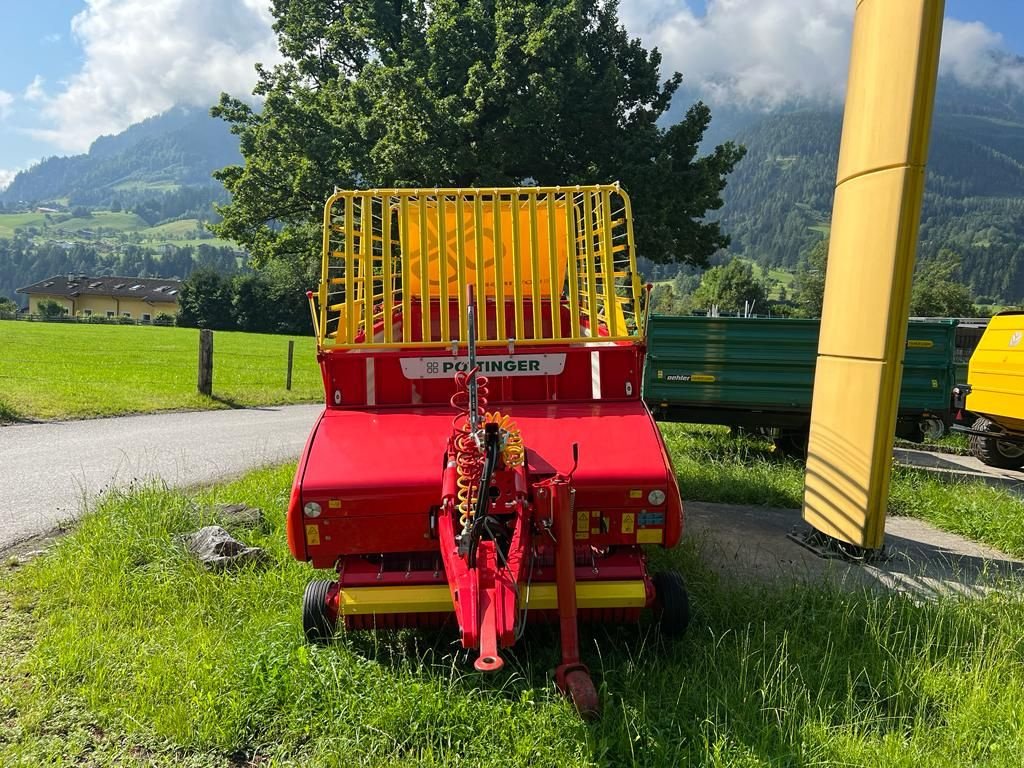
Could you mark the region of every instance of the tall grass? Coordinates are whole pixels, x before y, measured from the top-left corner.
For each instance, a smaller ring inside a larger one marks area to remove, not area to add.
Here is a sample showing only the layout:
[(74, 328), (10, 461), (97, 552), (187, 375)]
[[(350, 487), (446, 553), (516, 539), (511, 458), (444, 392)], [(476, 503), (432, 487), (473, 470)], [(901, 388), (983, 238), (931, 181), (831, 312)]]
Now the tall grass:
[[(680, 568), (688, 577), (697, 612), (689, 635), (669, 645), (650, 627), (586, 627), (582, 637), (585, 659), (595, 673), (606, 714), (600, 724), (583, 725), (554, 688), (550, 674), (557, 661), (557, 632), (544, 626), (530, 629), (499, 675), (477, 675), (455, 644), (455, 630), (352, 633), (327, 648), (309, 647), (302, 639), (298, 607), (305, 582), (318, 574), (291, 559), (284, 544), (283, 519), (291, 468), (257, 472), (233, 484), (192, 496), (152, 488), (109, 498), (50, 553), (0, 582), (12, 616), (36, 636), (27, 650), (0, 652), (0, 766), (34, 766), (55, 760), (112, 766), (127, 751), (157, 765), (239, 765), (255, 756), (259, 765), (672, 766), (880, 765), (884, 766), (1019, 765), (1024, 749), (1024, 605), (1020, 591), (996, 592), (977, 602), (945, 598), (924, 605), (900, 594), (841, 591), (829, 584), (740, 586), (718, 582), (691, 546), (655, 554), (656, 566)], [(266, 526), (235, 533), (271, 553), (269, 567), (214, 576), (189, 560), (176, 542), (177, 534), (216, 519), (211, 503), (244, 501), (267, 510)], [(52, 721), (72, 736), (61, 741), (52, 734)]]

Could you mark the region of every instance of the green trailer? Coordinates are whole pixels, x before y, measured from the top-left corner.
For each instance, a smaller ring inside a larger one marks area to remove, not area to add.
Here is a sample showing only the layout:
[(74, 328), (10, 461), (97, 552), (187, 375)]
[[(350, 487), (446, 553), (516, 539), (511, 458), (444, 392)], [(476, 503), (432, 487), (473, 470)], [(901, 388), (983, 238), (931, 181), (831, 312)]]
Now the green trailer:
[[(818, 320), (651, 315), (648, 327), (648, 351), (644, 377), (644, 399), (659, 420), (719, 424), (770, 435), (782, 451), (803, 452), (810, 423), (813, 382), (820, 324)], [(909, 325), (896, 435), (914, 441), (943, 434), (951, 422), (950, 403), (956, 375), (954, 360), (956, 320), (910, 321)]]

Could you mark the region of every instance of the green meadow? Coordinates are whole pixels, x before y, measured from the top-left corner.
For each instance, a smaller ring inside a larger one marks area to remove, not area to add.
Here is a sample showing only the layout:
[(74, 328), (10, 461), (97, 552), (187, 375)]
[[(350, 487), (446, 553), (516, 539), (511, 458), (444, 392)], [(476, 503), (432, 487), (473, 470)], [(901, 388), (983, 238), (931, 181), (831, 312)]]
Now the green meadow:
[[(945, 596), (929, 602), (893, 591), (841, 588), (834, 583), (744, 583), (715, 576), (694, 540), (671, 552), (654, 551), (654, 568), (676, 567), (686, 574), (696, 610), (688, 635), (672, 644), (653, 625), (584, 627), (580, 643), (599, 688), (604, 714), (599, 723), (582, 723), (554, 686), (551, 672), (558, 660), (556, 628), (530, 627), (499, 674), (476, 675), (451, 626), (435, 631), (343, 632), (329, 647), (310, 647), (302, 637), (299, 606), (305, 582), (323, 575), (292, 559), (285, 546), (284, 513), (294, 466), (255, 472), (229, 485), (188, 493), (149, 488), (109, 496), (49, 553), (0, 575), (0, 765), (11, 768), (47, 765), (206, 767), (493, 766), (500, 768), (560, 766), (752, 766), (985, 766), (1018, 768), (1024, 747), (1024, 596), (1018, 586), (975, 599)], [(175, 537), (217, 519), (217, 502), (243, 502), (266, 510), (266, 524), (233, 532), (270, 553), (269, 565), (232, 574), (209, 574), (186, 556)], [(689, 473), (677, 442), (673, 452), (682, 476)]]
[[(0, 421), (82, 418), (167, 410), (204, 409), (317, 401), (323, 394), (313, 338), (232, 332), (214, 332), (213, 398), (200, 395), (196, 392), (199, 330), (172, 327), (0, 321)], [(292, 390), (285, 389), (289, 337), (295, 340)]]

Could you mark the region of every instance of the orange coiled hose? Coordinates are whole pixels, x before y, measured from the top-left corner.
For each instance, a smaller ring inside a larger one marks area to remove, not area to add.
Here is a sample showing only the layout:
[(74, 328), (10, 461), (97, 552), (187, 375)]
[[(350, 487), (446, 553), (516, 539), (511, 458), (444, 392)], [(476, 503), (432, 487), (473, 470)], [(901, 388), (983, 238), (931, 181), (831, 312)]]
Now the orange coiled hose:
[(524, 449), (521, 434), (514, 420), (509, 415), (499, 412), (487, 413), (484, 420), (489, 423), (497, 423), (503, 434), (502, 458), (507, 468), (514, 468), (522, 465), (524, 460)]

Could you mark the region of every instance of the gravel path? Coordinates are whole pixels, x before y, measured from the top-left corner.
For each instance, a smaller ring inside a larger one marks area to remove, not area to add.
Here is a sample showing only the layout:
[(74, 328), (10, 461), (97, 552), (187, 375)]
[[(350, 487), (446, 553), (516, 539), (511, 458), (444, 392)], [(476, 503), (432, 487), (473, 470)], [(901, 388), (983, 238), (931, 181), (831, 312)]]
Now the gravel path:
[(76, 517), (100, 492), (134, 482), (159, 479), (172, 488), (209, 483), (266, 465), (297, 459), (322, 404), (232, 410), (158, 414), (92, 420), (0, 426), (0, 550), (30, 537), (50, 531), (62, 521)]

